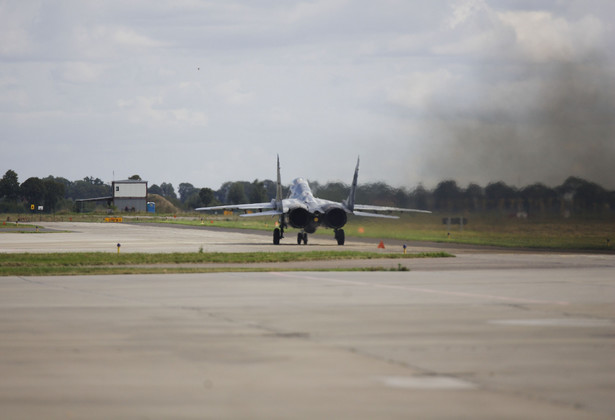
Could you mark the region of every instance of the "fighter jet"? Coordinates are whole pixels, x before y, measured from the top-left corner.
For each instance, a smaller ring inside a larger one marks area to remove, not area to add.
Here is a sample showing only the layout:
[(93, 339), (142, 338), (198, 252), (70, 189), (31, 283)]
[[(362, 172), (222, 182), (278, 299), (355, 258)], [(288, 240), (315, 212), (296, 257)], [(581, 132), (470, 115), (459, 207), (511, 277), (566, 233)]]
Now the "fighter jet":
[(348, 198), (341, 203), (314, 197), (307, 180), (300, 178), (295, 179), (291, 184), (289, 198), (282, 198), (282, 190), (279, 155), (277, 161), (277, 177), (276, 198), (270, 202), (260, 203), (215, 206), (195, 208), (195, 211), (242, 210), (251, 212), (240, 215), (244, 217), (265, 216), (279, 216), (279, 222), (273, 233), (273, 244), (279, 245), (285, 231), (289, 226), (300, 230), (297, 236), (297, 244), (308, 244), (308, 234), (314, 233), (318, 227), (323, 226), (334, 230), (334, 235), (338, 245), (345, 245), (345, 234), (343, 227), (347, 221), (347, 215), (352, 214), (358, 216), (397, 219), (398, 216), (378, 213), (405, 212), (432, 213), (430, 211), (382, 206), (365, 205), (355, 204), (355, 197), (359, 167), (359, 158), (358, 158)]

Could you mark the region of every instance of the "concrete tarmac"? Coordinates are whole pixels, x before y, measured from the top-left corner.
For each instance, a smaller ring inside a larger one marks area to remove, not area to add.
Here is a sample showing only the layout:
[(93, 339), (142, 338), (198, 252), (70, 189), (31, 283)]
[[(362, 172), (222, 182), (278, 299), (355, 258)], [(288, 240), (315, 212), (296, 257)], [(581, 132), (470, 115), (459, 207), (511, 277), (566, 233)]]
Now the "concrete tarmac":
[[(296, 243), (296, 230), (290, 229), (279, 246), (272, 245), (272, 231), (229, 230), (207, 226), (155, 225), (118, 223), (40, 222), (40, 233), (28, 233), (6, 232), (0, 235), (0, 252), (33, 252), (116, 252), (118, 242), (121, 246), (121, 252), (196, 252), (201, 249), (205, 252), (241, 252), (327, 250), (335, 250), (378, 251), (378, 239), (364, 240), (348, 239), (343, 247), (339, 247), (333, 237), (333, 231), (325, 229), (326, 235), (309, 235), (309, 245), (299, 247)], [(442, 250), (440, 245), (421, 244), (420, 246), (410, 246), (407, 252), (424, 251), (438, 251)], [(390, 241), (395, 245), (389, 246), (381, 252), (402, 251), (402, 244), (397, 241)], [(451, 249), (464, 250), (461, 246), (450, 245)]]
[[(483, 253), (473, 251), (452, 258), (411, 262), (411, 272), (316, 272), (47, 277), (0, 277), (0, 417), (8, 419), (46, 418), (131, 419), (314, 419), (432, 418), (437, 419), (615, 419), (615, 257), (611, 255)], [(1, 234), (3, 253), (12, 245), (5, 243), (8, 234)], [(38, 239), (62, 234), (20, 235)], [(238, 243), (249, 242), (249, 236), (233, 238)]]

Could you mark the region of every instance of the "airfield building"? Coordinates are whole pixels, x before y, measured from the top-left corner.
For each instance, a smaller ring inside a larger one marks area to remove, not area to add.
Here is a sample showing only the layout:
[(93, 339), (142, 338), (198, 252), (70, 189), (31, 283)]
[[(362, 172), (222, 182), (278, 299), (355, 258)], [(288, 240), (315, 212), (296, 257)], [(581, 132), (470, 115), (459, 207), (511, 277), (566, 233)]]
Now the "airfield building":
[(113, 197), (113, 205), (120, 211), (136, 211), (145, 212), (147, 209), (147, 181), (131, 180), (124, 180), (120, 181), (112, 181)]
[(78, 205), (79, 211), (83, 211), (85, 203), (106, 203), (107, 206), (113, 205), (120, 212), (147, 212), (147, 181), (135, 180), (112, 181), (112, 196), (83, 199), (79, 199), (75, 200)]

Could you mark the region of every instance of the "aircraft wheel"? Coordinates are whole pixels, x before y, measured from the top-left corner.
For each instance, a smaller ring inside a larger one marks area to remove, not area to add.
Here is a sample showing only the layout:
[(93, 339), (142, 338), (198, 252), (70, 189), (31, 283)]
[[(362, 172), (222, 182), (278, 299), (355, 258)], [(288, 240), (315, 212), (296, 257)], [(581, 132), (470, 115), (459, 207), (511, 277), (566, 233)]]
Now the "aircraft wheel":
[(340, 245), (344, 245), (345, 241), (345, 233), (343, 229), (340, 229), (335, 231), (335, 239), (337, 240), (337, 244)]
[(300, 232), (297, 236), (297, 244), (300, 245), (301, 245), (302, 241), (306, 246), (307, 244), (308, 238), (308, 234), (304, 232)]
[(280, 243), (280, 241), (281, 233), (279, 228), (275, 228), (273, 232), (273, 244), (275, 245), (279, 245)]

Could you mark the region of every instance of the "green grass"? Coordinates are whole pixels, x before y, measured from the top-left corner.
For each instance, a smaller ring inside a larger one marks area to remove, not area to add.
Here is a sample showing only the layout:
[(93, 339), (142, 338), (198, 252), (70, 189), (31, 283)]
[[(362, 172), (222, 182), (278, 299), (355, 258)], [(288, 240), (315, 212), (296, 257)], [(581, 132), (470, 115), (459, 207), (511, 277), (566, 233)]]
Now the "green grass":
[[(412, 254), (390, 254), (348, 251), (311, 251), (302, 253), (290, 252), (219, 253), (161, 253), (157, 254), (141, 253), (127, 253), (123, 254), (107, 253), (50, 253), (32, 254), (28, 253), (0, 254), (0, 276), (18, 275), (23, 276), (50, 275), (104, 274), (208, 272), (225, 271), (276, 271), (280, 268), (242, 266), (245, 264), (297, 262), (358, 259), (365, 260), (388, 258), (401, 259), (449, 257), (453, 256), (443, 252)], [(204, 266), (199, 264), (217, 264), (214, 266)]]
[[(345, 228), (346, 236), (372, 238), (380, 240), (389, 239), (396, 239), (404, 241), (420, 241), (528, 248), (542, 248), (560, 250), (590, 250), (613, 251), (615, 242), (615, 212), (595, 219), (577, 216), (568, 219), (556, 216), (519, 219), (496, 213), (486, 213), (478, 214), (469, 213), (465, 214), (450, 214), (455, 217), (464, 216), (469, 220), (468, 224), (461, 231), (458, 225), (452, 225), (449, 230), (442, 222), (442, 218), (449, 214), (404, 214), (398, 220), (379, 219), (351, 216)], [(270, 217), (242, 218), (237, 215), (231, 216), (187, 213), (179, 216), (169, 215), (138, 215), (125, 217), (125, 222), (148, 222), (181, 224), (185, 225), (264, 230), (271, 231), (275, 226), (276, 218)], [(37, 216), (29, 222), (46, 221), (77, 221), (102, 222), (106, 214), (86, 214), (88, 215)], [(320, 229), (315, 235), (333, 236), (330, 230)]]
[[(442, 223), (443, 214), (406, 214), (395, 220), (358, 217), (350, 217), (345, 229), (347, 236), (380, 239), (395, 239), (405, 241), (420, 241), (522, 248), (538, 248), (568, 250), (613, 250), (615, 242), (615, 216), (596, 218), (584, 218), (580, 217), (567, 219), (555, 216), (539, 218), (519, 219), (499, 214), (470, 214), (465, 216), (469, 221), (461, 230), (459, 225), (448, 226)], [(159, 222), (192, 225), (264, 230), (272, 230), (275, 226), (275, 219), (270, 217), (256, 218), (241, 218), (237, 216), (210, 216), (204, 215), (199, 217), (178, 219), (168, 218)], [(315, 235), (332, 236), (331, 231), (321, 229)]]
[(560, 218), (525, 220), (500, 216), (468, 215), (468, 224), (461, 229), (458, 224), (449, 226), (442, 223), (442, 216), (433, 215), (421, 216), (404, 216), (400, 220), (376, 222), (354, 219), (346, 226), (347, 235), (358, 234), (376, 238), (380, 236), (403, 240), (462, 243), (469, 244), (508, 247), (584, 250), (612, 250), (615, 239), (615, 219), (566, 219)]

